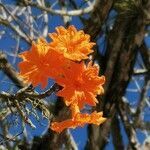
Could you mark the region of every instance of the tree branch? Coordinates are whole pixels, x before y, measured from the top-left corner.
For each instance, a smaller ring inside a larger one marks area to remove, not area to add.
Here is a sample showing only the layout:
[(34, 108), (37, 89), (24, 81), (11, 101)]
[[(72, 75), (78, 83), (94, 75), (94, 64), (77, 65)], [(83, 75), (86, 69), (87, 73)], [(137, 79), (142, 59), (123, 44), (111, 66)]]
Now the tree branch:
[(49, 7), (49, 8), (38, 4), (38, 3), (30, 1), (24, 0), (26, 5), (32, 6), (47, 12), (52, 14), (64, 16), (77, 16), (82, 15), (87, 13), (91, 13), (89, 12), (93, 11), (93, 10), (96, 5), (96, 1), (98, 0), (94, 0), (94, 2), (89, 6), (85, 8), (76, 10), (71, 10), (69, 11), (65, 10), (67, 11), (63, 10), (55, 10)]
[(129, 139), (129, 148), (132, 148), (134, 150), (140, 150), (139, 144), (138, 140), (136, 136), (136, 132), (134, 128), (133, 127), (133, 126), (130, 122), (130, 121), (128, 117), (128, 112), (126, 112), (126, 110), (124, 106), (124, 104), (122, 100), (120, 100), (120, 103), (118, 105), (118, 110), (120, 115), (123, 122), (124, 127), (126, 131), (127, 135)]
[(8, 62), (4, 53), (0, 52), (0, 70), (1, 68), (3, 72), (15, 83), (17, 87), (22, 88), (28, 85), (27, 84), (26, 85), (20, 77), (19, 79), (18, 72), (17, 74), (15, 70), (9, 62)]
[(119, 120), (117, 115), (115, 115), (113, 120), (112, 122), (111, 129), (112, 127), (111, 133), (112, 133), (114, 148), (117, 150), (123, 150), (126, 148), (124, 146), (122, 137), (121, 132)]

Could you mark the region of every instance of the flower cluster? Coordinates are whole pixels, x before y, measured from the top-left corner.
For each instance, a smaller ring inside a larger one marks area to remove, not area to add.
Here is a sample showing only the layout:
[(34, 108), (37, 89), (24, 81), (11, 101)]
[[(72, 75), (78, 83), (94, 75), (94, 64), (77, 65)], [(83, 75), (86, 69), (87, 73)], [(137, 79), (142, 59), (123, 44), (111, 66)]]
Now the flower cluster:
[(102, 86), (105, 81), (105, 76), (98, 76), (99, 72), (99, 66), (95, 64), (91, 61), (89, 63), (85, 63), (84, 59), (88, 59), (88, 55), (93, 52), (92, 47), (96, 44), (90, 41), (90, 36), (84, 33), (82, 30), (78, 31), (76, 29), (74, 26), (70, 26), (66, 29), (61, 26), (56, 28), (57, 33), (50, 33), (51, 42), (47, 42), (46, 40), (42, 38), (38, 39), (37, 43), (33, 42), (30, 50), (22, 53), (19, 56), (24, 60), (18, 64), (20, 71), (19, 75), (27, 82), (29, 82), (36, 86), (40, 83), (42, 88), (46, 88), (48, 78), (54, 79), (56, 83), (63, 87), (62, 90), (57, 92), (57, 96), (63, 97), (65, 103), (71, 110), (72, 118), (61, 122), (53, 122), (50, 127), (53, 131), (60, 132), (67, 128), (75, 128), (78, 126), (82, 126), (86, 124), (86, 123), (98, 125), (102, 123), (107, 119), (103, 117), (103, 112), (94, 112), (90, 114), (85, 113), (81, 113), (81, 111), (85, 105), (94, 106), (98, 103), (96, 96), (102, 94), (104, 91)]

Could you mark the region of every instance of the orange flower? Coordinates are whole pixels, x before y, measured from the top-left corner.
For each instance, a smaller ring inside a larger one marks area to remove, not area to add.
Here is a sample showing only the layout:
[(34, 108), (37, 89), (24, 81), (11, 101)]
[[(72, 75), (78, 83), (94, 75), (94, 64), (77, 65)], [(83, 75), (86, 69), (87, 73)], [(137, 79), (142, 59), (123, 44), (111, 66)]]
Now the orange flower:
[(42, 88), (44, 88), (46, 87), (48, 78), (50, 77), (54, 79), (55, 79), (56, 76), (60, 74), (63, 67), (64, 66), (68, 63), (69, 60), (68, 60), (61, 54), (53, 50), (49, 47), (47, 42), (43, 38), (39, 38), (36, 44), (34, 41), (30, 50), (22, 53), (19, 56), (24, 60), (18, 64), (18, 65), (20, 69), (20, 75), (26, 82), (30, 82), (34, 85), (32, 86), (38, 86), (36, 85), (41, 84)]
[(57, 33), (53, 33), (49, 34), (52, 39), (52, 42), (50, 43), (51, 47), (53, 47), (54, 50), (58, 51), (64, 55), (64, 57), (65, 57), (71, 60), (77, 61), (81, 61), (83, 59), (87, 59), (88, 57), (87, 55), (93, 52), (93, 50), (91, 49), (95, 43), (91, 42), (90, 41), (90, 37), (89, 35), (84, 33), (82, 30), (78, 31), (77, 32), (76, 28), (72, 25), (67, 28), (69, 29), (65, 29), (65, 28), (61, 26), (56, 28)]
[(102, 118), (103, 114), (102, 112), (96, 113), (98, 112), (94, 112), (91, 114), (84, 114), (78, 113), (71, 119), (66, 120), (61, 122), (53, 122), (51, 125), (51, 129), (56, 132), (60, 132), (59, 133), (63, 131), (64, 129), (69, 128), (75, 128), (79, 126), (83, 127), (86, 124), (94, 124), (99, 125), (103, 123), (103, 122), (107, 119), (103, 117)]
[(73, 103), (70, 105), (70, 106), (72, 117), (73, 119), (76, 115), (76, 114), (80, 113), (80, 110), (77, 102)]
[(82, 108), (83, 108), (84, 105), (87, 104), (91, 106), (95, 106), (97, 102), (98, 102), (96, 98), (97, 94), (100, 94), (104, 92), (103, 89), (102, 85), (103, 85), (105, 81), (105, 77), (103, 76), (99, 77), (98, 75), (99, 71), (99, 67), (96, 65), (92, 65), (91, 62), (86, 66), (83, 62), (79, 63), (76, 63), (72, 62), (68, 68), (64, 69), (64, 73), (61, 77), (56, 79), (56, 82), (64, 88), (57, 93), (58, 96), (64, 97), (64, 100), (67, 106), (77, 101), (79, 107)]

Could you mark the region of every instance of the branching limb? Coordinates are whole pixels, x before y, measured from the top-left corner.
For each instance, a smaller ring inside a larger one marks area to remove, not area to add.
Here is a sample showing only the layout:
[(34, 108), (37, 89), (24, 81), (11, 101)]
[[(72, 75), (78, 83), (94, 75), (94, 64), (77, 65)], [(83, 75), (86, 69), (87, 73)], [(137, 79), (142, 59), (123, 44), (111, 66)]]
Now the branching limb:
[(82, 14), (90, 13), (92, 10), (93, 12), (93, 10), (96, 5), (96, 0), (94, 0), (92, 4), (89, 6), (85, 8), (76, 10), (72, 10), (68, 11), (64, 10), (55, 10), (49, 7), (49, 8), (38, 4), (38, 3), (30, 1), (24, 0), (26, 4), (27, 5), (35, 7), (39, 9), (55, 15), (68, 16), (75, 16), (84, 15)]

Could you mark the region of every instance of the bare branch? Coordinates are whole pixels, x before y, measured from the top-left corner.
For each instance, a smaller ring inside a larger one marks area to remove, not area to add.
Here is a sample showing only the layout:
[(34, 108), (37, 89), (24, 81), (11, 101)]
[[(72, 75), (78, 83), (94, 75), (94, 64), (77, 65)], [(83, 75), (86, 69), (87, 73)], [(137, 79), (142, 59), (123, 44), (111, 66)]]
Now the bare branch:
[(140, 48), (140, 52), (143, 59), (143, 61), (148, 71), (149, 69), (150, 71), (150, 52), (146, 46), (145, 43), (143, 43)]
[(123, 139), (122, 138), (120, 125), (118, 117), (115, 115), (113, 120), (112, 123), (112, 130), (111, 131), (113, 140), (114, 148), (117, 150), (124, 150), (125, 148), (123, 143)]
[(49, 13), (57, 15), (68, 16), (77, 16), (82, 15), (87, 13), (91, 13), (89, 12), (93, 11), (94, 7), (96, 6), (95, 3), (96, 5), (96, 0), (94, 0), (94, 1), (91, 5), (86, 8), (75, 10), (65, 11), (67, 10), (55, 10), (51, 8), (46, 7), (38, 4), (39, 3), (23, 0), (26, 1), (26, 5), (32, 6), (40, 9)]
[(137, 109), (136, 110), (134, 123), (137, 125), (137, 124), (141, 124), (142, 119), (141, 118), (141, 114), (143, 109), (145, 105), (145, 101), (147, 98), (147, 93), (150, 86), (150, 75), (148, 75), (145, 79), (145, 84), (143, 90), (142, 90), (140, 99), (137, 105)]
[(20, 26), (15, 26), (6, 20), (0, 17), (0, 23), (5, 26), (8, 27), (10, 27), (12, 30), (13, 31), (23, 39), (29, 44), (31, 44), (32, 40), (31, 42), (31, 39), (26, 36), (19, 27)]
[(20, 79), (17, 73), (10, 63), (8, 62), (4, 53), (0, 52), (0, 70), (1, 68), (3, 72), (16, 84), (16, 86), (20, 88), (21, 87), (22, 89), (22, 87), (26, 86), (26, 85), (21, 78)]
[(129, 118), (128, 117), (128, 113), (125, 108), (124, 104), (122, 100), (120, 100), (120, 102), (118, 106), (118, 110), (120, 115), (123, 122), (124, 127), (126, 131), (127, 135), (129, 139), (129, 147), (130, 147), (135, 150), (140, 150), (139, 144), (138, 140), (136, 136), (136, 132), (134, 128), (133, 127), (133, 126), (130, 122)]
[(113, 2), (116, 0), (98, 0), (95, 2), (95, 6), (93, 12), (91, 14), (90, 18), (85, 22), (85, 26), (84, 31), (89, 34), (91, 35), (91, 39), (94, 41), (97, 36), (100, 35), (102, 27), (102, 26), (106, 20), (108, 16), (112, 6), (113, 6)]
[(66, 144), (66, 148), (69, 150), (78, 150), (77, 146), (74, 140), (72, 135), (71, 134), (69, 130), (67, 130), (65, 136), (64, 134), (64, 139)]
[(36, 98), (41, 99), (45, 98), (49, 96), (54, 92), (58, 91), (60, 88), (60, 86), (56, 84), (54, 84), (51, 88), (44, 92), (40, 94), (37, 93), (33, 91), (33, 89), (29, 86), (26, 87), (21, 89), (15, 94), (10, 94), (2, 91), (0, 94), (0, 98), (6, 99), (10, 99), (11, 101), (16, 100), (23, 99), (25, 100), (27, 98)]
[(144, 69), (135, 69), (134, 71), (134, 75), (140, 75), (148, 73), (148, 70)]

